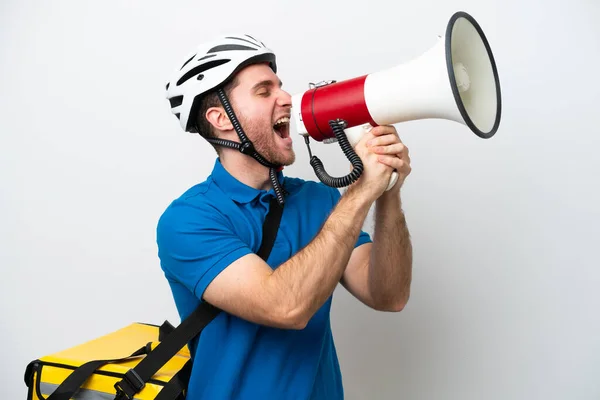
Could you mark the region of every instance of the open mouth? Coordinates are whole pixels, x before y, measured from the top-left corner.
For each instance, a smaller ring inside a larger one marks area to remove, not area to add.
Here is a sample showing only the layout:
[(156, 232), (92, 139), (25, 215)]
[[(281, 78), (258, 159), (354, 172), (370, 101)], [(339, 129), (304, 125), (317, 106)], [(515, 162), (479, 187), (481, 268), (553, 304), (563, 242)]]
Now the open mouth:
[(282, 117), (277, 120), (273, 126), (273, 129), (277, 135), (284, 139), (289, 137), (289, 132), (290, 118), (288, 117)]

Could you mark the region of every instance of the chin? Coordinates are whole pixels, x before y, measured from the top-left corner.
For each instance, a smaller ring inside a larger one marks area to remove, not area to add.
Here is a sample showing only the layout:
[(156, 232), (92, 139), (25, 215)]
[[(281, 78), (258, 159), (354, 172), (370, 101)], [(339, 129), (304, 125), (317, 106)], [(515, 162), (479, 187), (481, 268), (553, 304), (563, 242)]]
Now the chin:
[(295, 161), (296, 157), (295, 152), (292, 147), (287, 155), (287, 156), (284, 163), (281, 163), (284, 165), (289, 166), (287, 165), (292, 165)]
[(286, 157), (279, 158), (277, 159), (277, 163), (283, 166), (289, 166), (295, 163), (295, 153), (292, 152), (291, 154)]

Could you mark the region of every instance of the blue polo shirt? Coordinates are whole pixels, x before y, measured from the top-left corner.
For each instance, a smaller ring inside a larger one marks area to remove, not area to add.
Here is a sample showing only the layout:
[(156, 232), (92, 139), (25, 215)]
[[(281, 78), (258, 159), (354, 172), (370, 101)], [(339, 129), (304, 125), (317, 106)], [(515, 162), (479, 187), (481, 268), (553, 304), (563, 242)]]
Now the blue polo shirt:
[[(342, 380), (330, 324), (331, 296), (302, 330), (286, 330), (255, 324), (223, 312), (216, 317), (189, 346), (194, 360), (187, 396), (187, 400), (252, 399), (343, 399)], [(157, 241), (160, 263), (171, 289), (180, 316), (183, 320), (197, 307), (208, 284), (233, 261), (252, 252), (256, 253), (261, 245), (262, 227), (274, 191), (257, 190), (242, 183), (229, 174), (217, 158), (211, 175), (204, 181), (192, 187), (171, 203), (160, 217), (157, 228)], [(279, 180), (288, 193), (277, 237), (267, 262), (274, 269), (303, 248), (313, 239), (339, 199), (341, 192), (322, 183), (287, 177), (279, 172)], [(356, 247), (370, 241), (369, 235), (361, 231)]]

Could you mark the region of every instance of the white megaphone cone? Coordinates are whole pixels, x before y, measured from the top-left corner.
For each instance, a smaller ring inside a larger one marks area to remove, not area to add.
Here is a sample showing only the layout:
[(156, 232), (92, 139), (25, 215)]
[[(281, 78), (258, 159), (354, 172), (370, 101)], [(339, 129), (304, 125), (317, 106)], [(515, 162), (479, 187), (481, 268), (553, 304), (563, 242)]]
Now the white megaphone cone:
[[(339, 82), (333, 81), (312, 85), (309, 90), (292, 96), (292, 114), (298, 133), (304, 136), (307, 143), (309, 136), (318, 141), (340, 141), (339, 129), (334, 129), (329, 121), (343, 121), (345, 137), (340, 144), (347, 154), (346, 141), (353, 148), (365, 132), (364, 127), (395, 124), (406, 121), (433, 118), (451, 120), (465, 125), (480, 138), (490, 138), (497, 132), (501, 115), (501, 92), (496, 64), (489, 44), (481, 28), (472, 16), (464, 12), (456, 12), (449, 21), (445, 32), (436, 45), (416, 59), (386, 70)], [(333, 186), (346, 186), (358, 177), (330, 178), (322, 169), (319, 161), (313, 168), (322, 181)], [(392, 176), (388, 190), (395, 184), (396, 176)]]

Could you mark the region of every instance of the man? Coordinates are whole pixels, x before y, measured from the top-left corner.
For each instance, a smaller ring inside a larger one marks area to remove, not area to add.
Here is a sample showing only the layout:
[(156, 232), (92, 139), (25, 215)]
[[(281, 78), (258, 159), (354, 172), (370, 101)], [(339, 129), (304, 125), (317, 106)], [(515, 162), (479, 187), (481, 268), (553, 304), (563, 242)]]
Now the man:
[[(295, 157), (289, 130), (291, 96), (281, 88), (274, 55), (263, 43), (248, 35), (225, 37), (201, 46), (175, 73), (167, 86), (167, 96), (183, 130), (199, 133), (214, 145), (218, 155), (211, 175), (203, 182), (192, 187), (169, 205), (158, 222), (157, 235), (160, 261), (182, 320), (203, 300), (223, 310), (190, 345), (194, 361), (187, 399), (343, 399), (343, 388), (329, 317), (333, 291), (339, 283), (368, 307), (382, 311), (401, 311), (408, 301), (411, 279), (411, 244), (401, 207), (400, 188), (410, 169), (408, 151), (391, 126), (374, 127), (355, 148), (364, 165), (364, 174), (341, 196), (338, 190), (320, 183), (284, 176), (280, 166), (293, 164)], [(275, 197), (283, 204), (283, 217), (270, 256), (265, 263), (256, 253), (261, 245), (263, 223)], [(376, 207), (374, 240), (360, 230), (373, 203)], [(394, 188), (385, 192), (391, 174), (395, 169), (400, 177)]]

